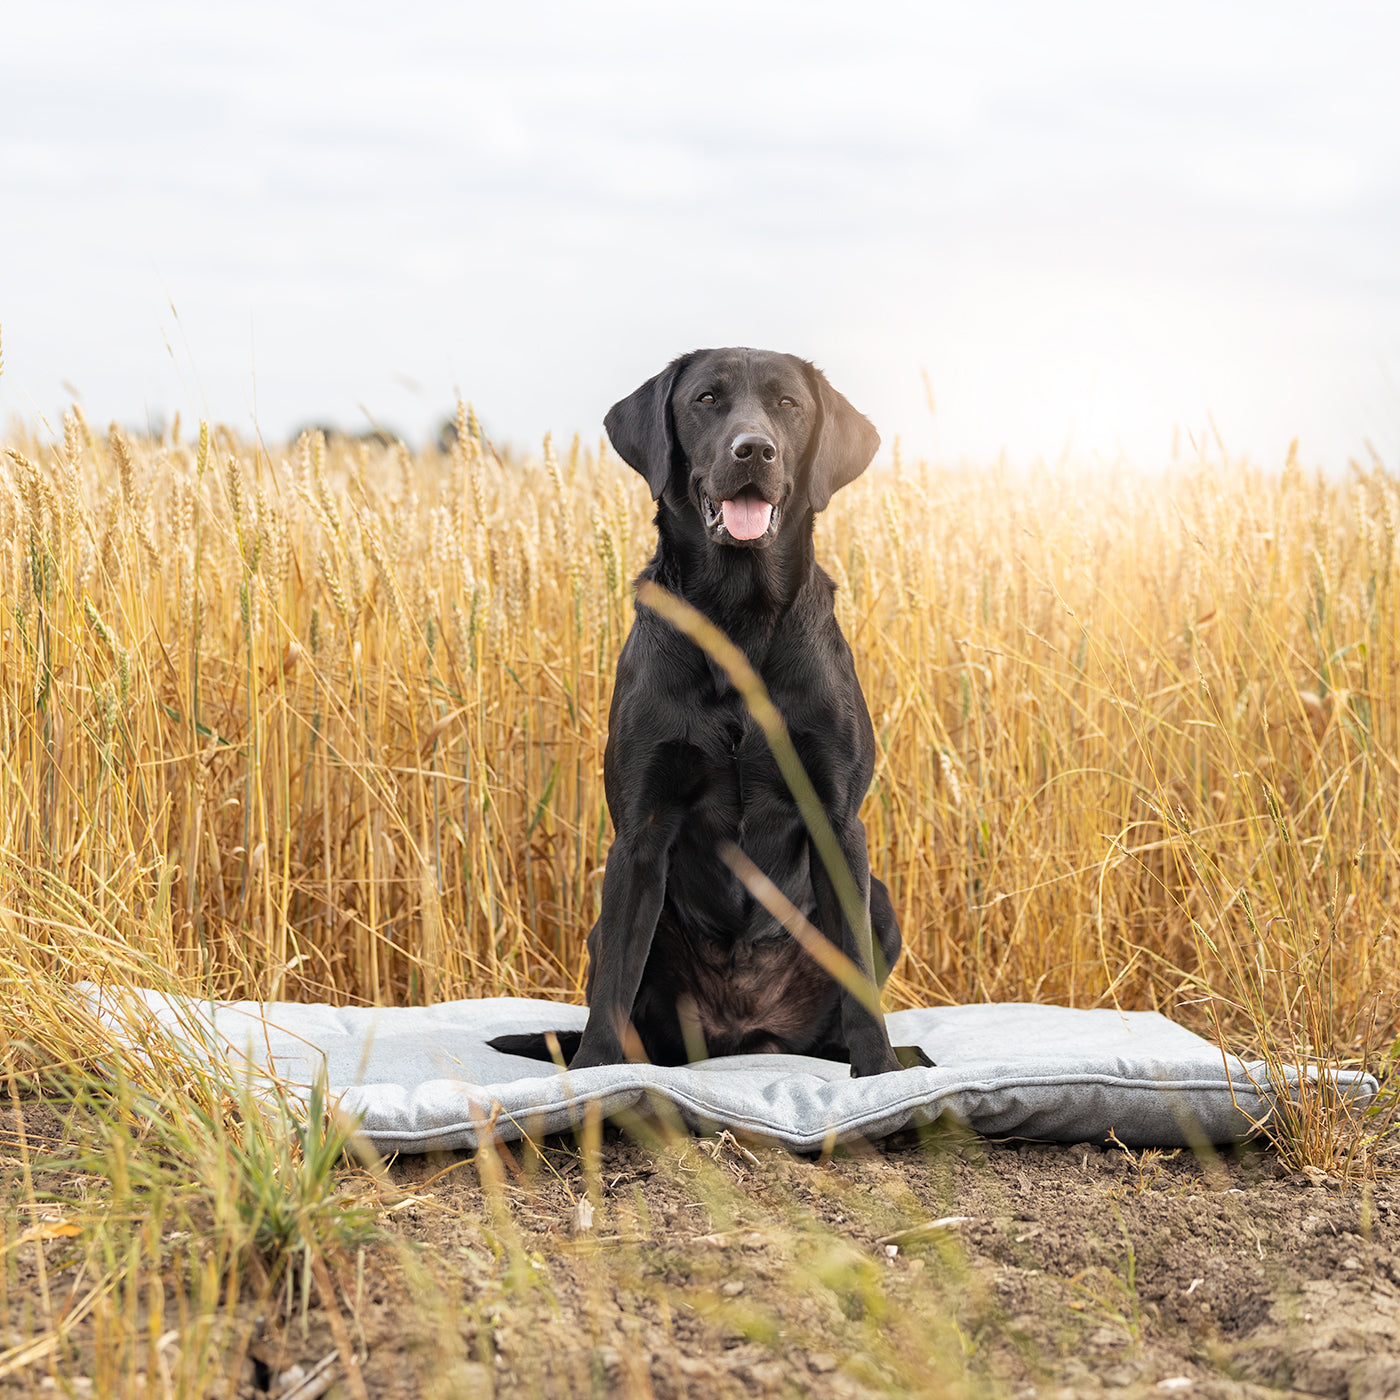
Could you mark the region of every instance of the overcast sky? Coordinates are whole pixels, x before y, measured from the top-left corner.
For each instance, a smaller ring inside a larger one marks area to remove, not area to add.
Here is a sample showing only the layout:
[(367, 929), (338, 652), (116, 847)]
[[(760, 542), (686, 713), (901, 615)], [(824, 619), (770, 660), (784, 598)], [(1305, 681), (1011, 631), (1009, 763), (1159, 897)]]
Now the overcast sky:
[(946, 460), (1124, 452), (1147, 468), (1167, 459), (1174, 426), (1199, 435), (1211, 413), (1229, 448), (1275, 465), (1295, 434), (1307, 460), (1342, 465), (1369, 440), (1393, 468), (1400, 453), (1400, 13), (1390, 5), (1103, 4), (623, 3), (171, 4), (0, 0), (0, 413), (56, 426), (71, 385), (96, 423), (210, 416), (275, 438), (309, 422), (385, 425), (419, 440), (464, 394), (499, 438), (599, 433), (605, 408), (681, 350), (738, 342), (812, 357), (891, 440)]

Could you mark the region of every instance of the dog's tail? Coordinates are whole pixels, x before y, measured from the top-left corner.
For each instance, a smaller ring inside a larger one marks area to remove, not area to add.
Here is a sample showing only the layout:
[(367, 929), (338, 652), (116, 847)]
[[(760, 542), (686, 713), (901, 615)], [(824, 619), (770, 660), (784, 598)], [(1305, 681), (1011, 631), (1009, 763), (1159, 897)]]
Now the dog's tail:
[(495, 1037), (487, 1042), (490, 1047), (504, 1053), (552, 1063), (559, 1057), (567, 1066), (581, 1045), (582, 1031), (561, 1030), (533, 1033), (508, 1034)]

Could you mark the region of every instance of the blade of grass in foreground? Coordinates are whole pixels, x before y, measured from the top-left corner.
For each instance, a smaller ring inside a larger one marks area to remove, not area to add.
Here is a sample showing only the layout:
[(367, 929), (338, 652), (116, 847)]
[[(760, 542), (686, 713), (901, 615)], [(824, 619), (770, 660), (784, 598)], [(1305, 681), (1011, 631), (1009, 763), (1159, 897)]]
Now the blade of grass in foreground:
[(720, 856), (757, 902), (784, 927), (810, 957), (875, 1015), (880, 1013), (879, 996), (873, 982), (838, 948), (810, 923), (774, 883), (733, 843), (724, 843), (720, 849)]

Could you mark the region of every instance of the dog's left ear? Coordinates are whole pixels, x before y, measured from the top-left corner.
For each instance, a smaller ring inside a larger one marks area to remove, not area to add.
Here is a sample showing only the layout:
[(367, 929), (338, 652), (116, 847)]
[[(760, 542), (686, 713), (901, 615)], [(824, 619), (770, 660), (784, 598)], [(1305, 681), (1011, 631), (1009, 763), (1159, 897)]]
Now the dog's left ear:
[(604, 427), (617, 454), (646, 479), (654, 500), (660, 498), (670, 477), (676, 445), (671, 399), (677, 377), (691, 357), (687, 355), (674, 360), (667, 368), (611, 407), (605, 416)]
[(819, 406), (819, 420), (809, 452), (808, 495), (814, 514), (825, 509), (833, 492), (855, 480), (868, 467), (880, 444), (880, 437), (873, 424), (831, 386), (822, 372), (809, 363), (805, 367)]

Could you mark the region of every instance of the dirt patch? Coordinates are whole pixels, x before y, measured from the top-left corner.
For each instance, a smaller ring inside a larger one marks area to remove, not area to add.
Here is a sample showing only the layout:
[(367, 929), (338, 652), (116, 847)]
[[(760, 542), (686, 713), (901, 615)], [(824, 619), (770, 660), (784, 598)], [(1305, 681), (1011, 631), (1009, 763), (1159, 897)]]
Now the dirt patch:
[[(560, 1152), (556, 1177), (509, 1185), (525, 1249), (546, 1257), (554, 1280), (550, 1308), (525, 1328), (518, 1318), (491, 1333), (491, 1363), (504, 1389), (553, 1390), (555, 1366), (569, 1355), (663, 1394), (750, 1394), (756, 1388), (835, 1396), (902, 1386), (898, 1316), (941, 1318), (969, 1362), (946, 1380), (1019, 1394), (1172, 1393), (1219, 1396), (1288, 1391), (1331, 1396), (1386, 1396), (1400, 1392), (1400, 1299), (1396, 1207), (1389, 1196), (1282, 1172), (1274, 1158), (1259, 1153), (1203, 1164), (1191, 1156), (993, 1143), (927, 1146), (908, 1139), (827, 1162), (802, 1161), (779, 1151), (715, 1151), (740, 1192), (742, 1218), (722, 1218), (685, 1188), (685, 1155), (664, 1157), (619, 1139), (608, 1143), (604, 1187), (611, 1209), (596, 1242), (569, 1233), (585, 1181), (571, 1152)], [(432, 1198), (401, 1229), (445, 1256), (457, 1245), (457, 1221), (479, 1199), (476, 1181), (420, 1160), (395, 1165), (395, 1180)], [(639, 1276), (596, 1338), (580, 1325), (598, 1254), (630, 1244), (635, 1233)], [(688, 1291), (693, 1302), (668, 1324), (646, 1280)], [(802, 1235), (852, 1254), (803, 1272)], [(886, 1313), (885, 1346), (859, 1350), (874, 1295)], [(902, 1222), (918, 1214), (951, 1223), (925, 1232)], [(879, 1273), (863, 1296), (859, 1264)]]
[[(388, 1166), (379, 1242), (334, 1264), (338, 1309), (368, 1395), (862, 1396), (884, 1394), (1250, 1397), (1300, 1395), (1376, 1400), (1400, 1393), (1400, 1190), (1290, 1174), (1262, 1150), (1204, 1162), (1190, 1155), (908, 1136), (820, 1161), (726, 1139), (642, 1145), (609, 1128), (592, 1173), (572, 1140), (515, 1146), (482, 1164), (457, 1155), (401, 1159)], [(352, 1394), (317, 1286), (230, 1311), (227, 1362), (243, 1400), (309, 1384), (314, 1393)], [(47, 1382), (86, 1395), (101, 1340), (91, 1325), (74, 1327), (52, 1359), (0, 1380), (23, 1394)], [(33, 1247), (8, 1250), (4, 1345), (15, 1345), (38, 1290)], [(44, 1244), (49, 1293), (62, 1298), (74, 1242), (60, 1238)], [(59, 1202), (88, 1187), (57, 1172), (36, 1183), (36, 1191)], [(173, 1285), (164, 1312), (179, 1316)]]

